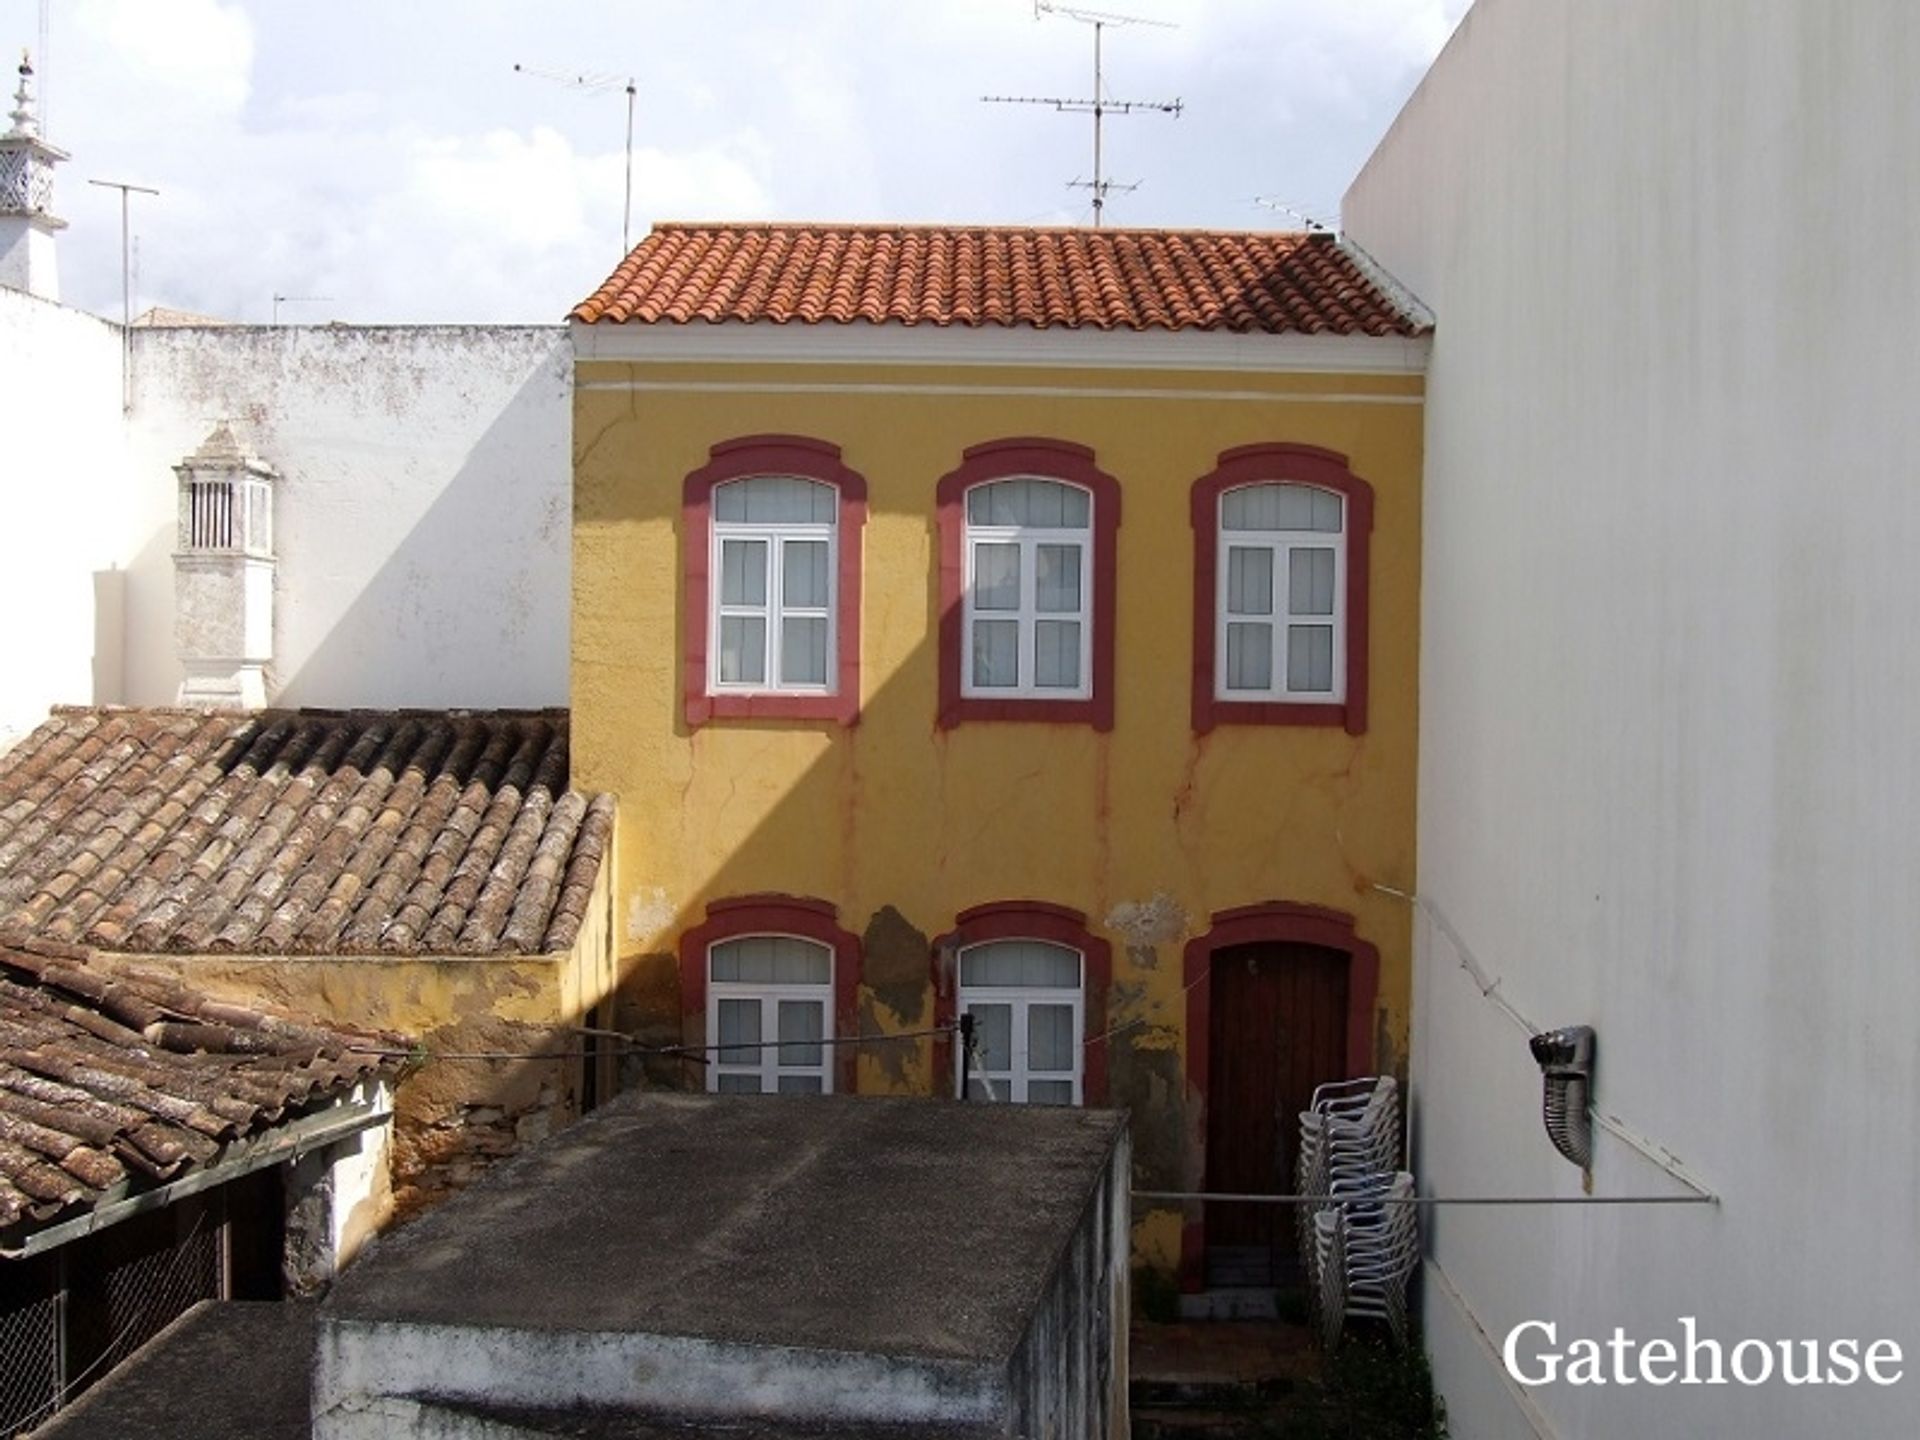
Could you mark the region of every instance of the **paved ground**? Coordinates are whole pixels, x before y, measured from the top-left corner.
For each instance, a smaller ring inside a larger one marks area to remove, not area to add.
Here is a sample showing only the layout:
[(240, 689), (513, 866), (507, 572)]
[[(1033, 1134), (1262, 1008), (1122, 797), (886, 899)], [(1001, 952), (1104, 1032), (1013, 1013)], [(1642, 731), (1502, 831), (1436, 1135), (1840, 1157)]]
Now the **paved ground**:
[(1132, 1331), (1130, 1379), (1158, 1385), (1203, 1385), (1256, 1386), (1276, 1380), (1296, 1382), (1317, 1377), (1321, 1358), (1305, 1326), (1271, 1321), (1192, 1321), (1163, 1324), (1137, 1322)]

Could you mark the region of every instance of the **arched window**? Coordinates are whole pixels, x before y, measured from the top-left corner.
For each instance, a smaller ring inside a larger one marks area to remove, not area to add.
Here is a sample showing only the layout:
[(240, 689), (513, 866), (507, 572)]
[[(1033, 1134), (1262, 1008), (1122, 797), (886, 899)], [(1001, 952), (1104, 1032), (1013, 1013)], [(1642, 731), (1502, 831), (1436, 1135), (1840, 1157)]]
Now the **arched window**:
[(941, 575), (939, 724), (944, 728), (972, 721), (1019, 720), (1091, 723), (1097, 729), (1111, 729), (1114, 704), (1114, 563), (1121, 502), (1118, 484), (1096, 466), (1087, 447), (1052, 440), (1018, 439), (971, 446), (959, 468), (942, 478), (937, 490)]
[(707, 1089), (723, 1093), (828, 1093), (833, 1089), (829, 1042), (833, 1037), (833, 954), (827, 945), (803, 938), (778, 934), (744, 936), (713, 943), (708, 950), (708, 1044), (722, 1047), (709, 1053)]
[(1032, 939), (1002, 939), (965, 947), (959, 951), (958, 1015), (972, 1017), (975, 1054), (967, 1098), (1077, 1106), (1083, 1099), (1084, 993), (1082, 952), (1063, 945)]
[(834, 906), (816, 898), (754, 893), (709, 902), (704, 923), (682, 933), (679, 948), (683, 1041), (701, 1061), (702, 1088), (719, 1092), (774, 1093), (852, 1093), (856, 1074), (854, 1047), (831, 1042), (855, 1034), (861, 963), (860, 938), (839, 927)]
[(961, 692), (964, 697), (1085, 699), (1090, 693), (1092, 497), (1087, 489), (1042, 477), (1021, 477), (979, 484), (966, 492), (966, 573)]
[(852, 724), (859, 707), (860, 536), (866, 513), (865, 480), (840, 462), (838, 447), (803, 436), (753, 436), (712, 447), (709, 463), (688, 476), (685, 489), (685, 714), (690, 726), (727, 718), (829, 719)]
[(713, 604), (708, 682), (712, 693), (823, 695), (830, 693), (835, 670), (834, 591), (837, 494), (830, 485), (797, 477), (759, 476), (722, 483), (713, 492), (711, 573), (720, 578)]
[[(1009, 900), (978, 905), (959, 914), (954, 931), (935, 939), (935, 1022), (942, 1028), (956, 1025), (962, 1015), (973, 1015), (977, 1057), (971, 1065), (970, 1098), (1018, 1102), (1103, 1105), (1107, 1100), (1108, 1004), (1112, 970), (1111, 943), (1088, 930), (1083, 912), (1036, 900)], [(958, 1093), (961, 1058), (956, 1035), (936, 1041), (936, 1069)]]
[(1354, 735), (1366, 731), (1368, 566), (1374, 492), (1336, 453), (1305, 446), (1274, 444), (1242, 447), (1222, 454), (1216, 470), (1196, 483), (1191, 497), (1195, 550), (1193, 725), (1202, 734), (1220, 724), (1341, 725)]
[(1338, 492), (1294, 483), (1261, 483), (1230, 489), (1220, 496), (1220, 552), (1215, 689), (1215, 700), (1340, 703), (1345, 697), (1344, 644), (1345, 501)]

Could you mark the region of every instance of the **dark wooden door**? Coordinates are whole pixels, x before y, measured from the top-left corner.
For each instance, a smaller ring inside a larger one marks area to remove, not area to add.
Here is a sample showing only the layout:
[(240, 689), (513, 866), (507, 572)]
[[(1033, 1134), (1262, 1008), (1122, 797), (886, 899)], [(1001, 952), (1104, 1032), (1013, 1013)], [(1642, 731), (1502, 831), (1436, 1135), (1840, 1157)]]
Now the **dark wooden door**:
[[(1346, 1029), (1349, 957), (1343, 952), (1302, 944), (1273, 942), (1244, 945), (1215, 952), (1211, 969), (1207, 1168), (1207, 1191), (1291, 1195), (1298, 1138), (1297, 1114), (1308, 1106), (1315, 1086), (1347, 1076)], [(1209, 1251), (1222, 1247), (1263, 1247), (1281, 1256), (1293, 1252), (1293, 1216), (1287, 1206), (1220, 1203), (1207, 1206), (1206, 1239)]]

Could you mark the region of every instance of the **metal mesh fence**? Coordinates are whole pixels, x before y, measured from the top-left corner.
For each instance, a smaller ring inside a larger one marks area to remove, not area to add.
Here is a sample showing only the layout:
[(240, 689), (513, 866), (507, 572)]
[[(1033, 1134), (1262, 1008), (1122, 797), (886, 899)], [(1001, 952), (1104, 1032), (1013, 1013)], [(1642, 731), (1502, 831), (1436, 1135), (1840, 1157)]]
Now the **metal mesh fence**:
[(215, 1196), (199, 1197), (130, 1220), (31, 1260), (6, 1263), (0, 1283), (0, 1437), (10, 1437), (44, 1422), (51, 1414), (115, 1368), (197, 1302), (222, 1295), (223, 1244)]
[(53, 1408), (59, 1389), (59, 1338), (56, 1265), (49, 1256), (25, 1260), (5, 1263), (0, 1276), (0, 1436), (11, 1436)]

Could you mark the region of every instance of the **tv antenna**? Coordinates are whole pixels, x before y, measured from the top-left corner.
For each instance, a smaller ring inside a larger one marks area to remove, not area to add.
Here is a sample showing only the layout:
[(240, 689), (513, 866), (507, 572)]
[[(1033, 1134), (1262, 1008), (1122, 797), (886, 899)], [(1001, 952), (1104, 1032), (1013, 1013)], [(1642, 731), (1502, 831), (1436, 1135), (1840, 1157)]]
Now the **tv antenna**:
[(1070, 181), (1070, 188), (1085, 188), (1092, 193), (1092, 225), (1100, 226), (1107, 194), (1112, 191), (1129, 192), (1138, 188), (1140, 182), (1121, 184), (1106, 178), (1103, 159), (1103, 118), (1109, 113), (1155, 112), (1180, 116), (1184, 102), (1178, 97), (1170, 101), (1112, 100), (1105, 93), (1102, 50), (1104, 28), (1140, 25), (1161, 28), (1179, 28), (1172, 22), (1123, 14), (1070, 7), (1047, 0), (1034, 0), (1034, 19), (1054, 15), (1091, 26), (1093, 34), (1093, 89), (1091, 98), (987, 95), (982, 102), (1049, 106), (1061, 113), (1092, 115), (1093, 162), (1092, 179)]
[(132, 270), (130, 254), (130, 194), (135, 193), (157, 197), (160, 192), (156, 189), (127, 182), (90, 178), (88, 183), (101, 188), (116, 189), (120, 192), (121, 216), (123, 316), (122, 321), (123, 375), (123, 411), (130, 413), (132, 396), (130, 359), (132, 307)]
[(284, 304), (296, 304), (327, 303), (332, 301), (333, 297), (292, 295), (275, 292), (272, 297), (272, 323), (276, 325), (280, 324), (280, 307)]
[(601, 94), (623, 89), (626, 99), (625, 187), (622, 234), (622, 256), (630, 251), (634, 117), (637, 88), (635, 78), (608, 73), (559, 70), (516, 62), (513, 67), (516, 73), (550, 81), (587, 94)]
[(1326, 232), (1331, 228), (1328, 223), (1306, 208), (1265, 196), (1254, 196), (1251, 202), (1266, 209), (1280, 213), (1300, 224), (1302, 228), (1310, 232)]

